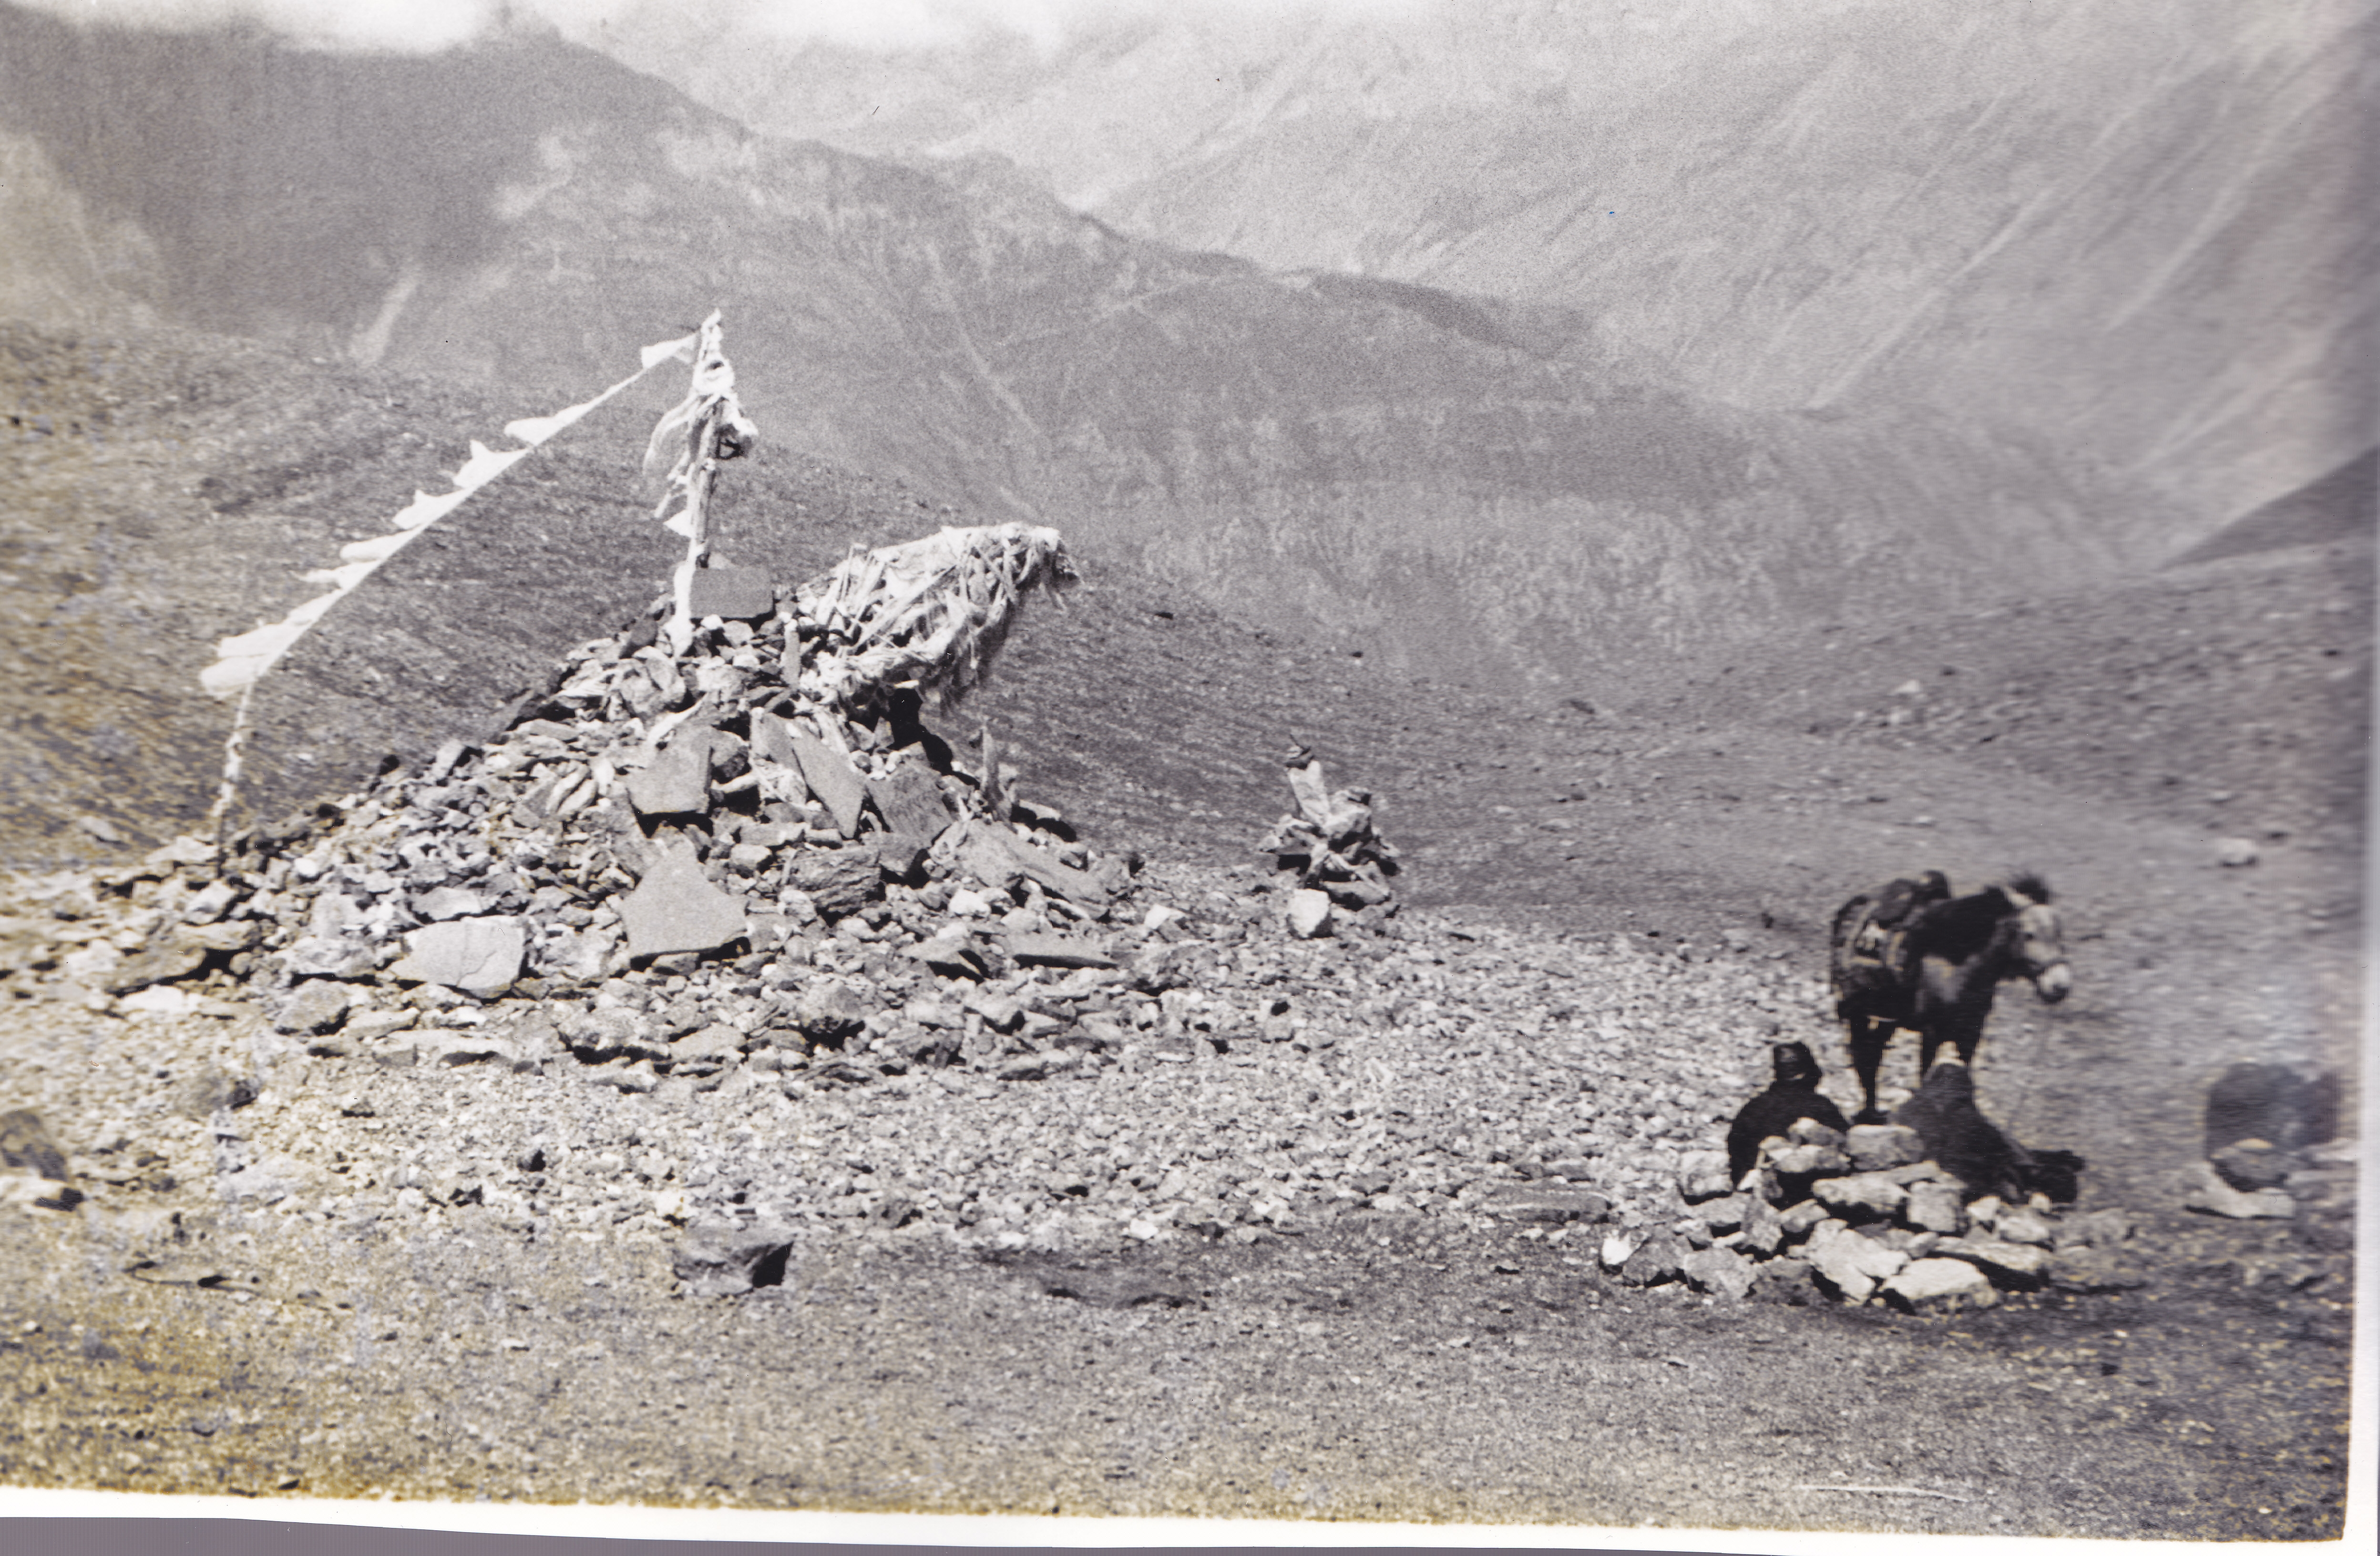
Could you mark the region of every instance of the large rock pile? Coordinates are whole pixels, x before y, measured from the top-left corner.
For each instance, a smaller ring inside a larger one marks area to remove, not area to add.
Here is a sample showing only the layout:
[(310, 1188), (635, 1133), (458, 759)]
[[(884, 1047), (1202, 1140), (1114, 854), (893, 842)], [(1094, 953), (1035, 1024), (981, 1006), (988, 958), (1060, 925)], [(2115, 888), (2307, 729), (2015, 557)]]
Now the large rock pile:
[[(168, 924), (105, 976), (103, 988), (122, 997), (190, 975), (216, 955), (265, 995), (279, 1029), (309, 1039), (317, 1052), (397, 1064), (454, 1062), (458, 1043), (535, 1066), (565, 1052), (621, 1089), (646, 1090), (671, 1075), (713, 1085), (725, 1069), (807, 1064), (822, 1053), (875, 1076), (963, 1061), (1015, 1076), (1112, 1060), (1124, 1030), (1154, 1027), (1184, 1041), (1209, 1027), (1171, 969), (1162, 915), (1126, 920), (1135, 862), (1093, 855), (1050, 808), (1009, 799), (993, 775), (959, 761), (900, 707), (847, 701), (814, 670), (832, 622), (756, 570), (718, 568), (697, 576), (698, 630), (682, 656), (661, 646), (654, 619), (574, 650), (552, 683), (484, 749), (452, 743), (419, 772), (395, 770), (314, 820), (237, 835), (220, 869), (190, 845), (147, 863), (194, 868), (140, 894)], [(491, 1009), (534, 1003), (494, 1031)]]
[(2131, 1218), (2120, 1209), (2064, 1215), (2041, 1193), (2013, 1205), (1992, 1194), (1973, 1199), (1958, 1174), (1930, 1159), (1918, 1131), (1900, 1124), (1854, 1125), (1846, 1132), (1805, 1118), (1763, 1144), (1756, 1168), (1731, 1185), (1723, 1151), (1696, 1152), (1682, 1164), (1677, 1185), (1691, 1212), (1671, 1227), (1639, 1240), (1621, 1235), (1606, 1241), (1604, 1260), (1633, 1284), (1680, 1281), (1735, 1298), (1756, 1293), (1797, 1301), (1821, 1295), (1852, 1303), (1881, 1301), (1912, 1309), (1993, 1306), (2006, 1291), (2119, 1289), (2140, 1285), (2143, 1278), (2119, 1250), (2134, 1231)]

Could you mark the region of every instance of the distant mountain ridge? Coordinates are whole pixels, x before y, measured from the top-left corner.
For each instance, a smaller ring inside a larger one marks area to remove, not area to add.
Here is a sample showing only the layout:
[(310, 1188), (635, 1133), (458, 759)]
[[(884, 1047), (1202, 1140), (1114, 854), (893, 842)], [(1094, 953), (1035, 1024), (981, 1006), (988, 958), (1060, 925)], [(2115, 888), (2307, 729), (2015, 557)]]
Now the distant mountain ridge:
[(0, 143), (27, 176), (9, 186), (0, 251), (27, 311), (121, 309), (296, 345), (322, 356), (548, 390), (587, 390), (613, 377), (625, 350), (723, 308), (747, 402), (770, 437), (844, 465), (897, 477), (988, 517), (1055, 521), (1088, 553), (1137, 561), (1241, 618), (1367, 652), (1371, 663), (1559, 692), (1623, 682), (1650, 656), (1756, 635), (1777, 622), (1975, 598), (2113, 575), (2171, 523), (2140, 491), (1917, 406), (1808, 415), (1720, 405), (1682, 386), (1565, 309), (1331, 274), (1275, 274), (1242, 259), (1136, 240), (1062, 207), (995, 158), (926, 169), (761, 137), (589, 50), (529, 36), (424, 58), (302, 55), (249, 33), (173, 39), (78, 29), (0, 5)]
[(1688, 394), (1754, 408), (1925, 407), (2001, 440), (2038, 444), (2065, 469), (2104, 468), (2159, 493), (2164, 531), (2119, 537), (2127, 558), (2153, 563), (2327, 470), (2362, 446), (2380, 407), (2374, 274), (2380, 270), (2380, 168), (2367, 152), (2376, 24), (2370, 0), (2264, 6), (2140, 0), (1977, 6), (1956, 0), (1848, 0), (1791, 7), (1536, 0), (1493, 7), (1418, 4), (1378, 15), (1324, 7), (1123, 12), (1043, 54), (1015, 39), (891, 55), (822, 44), (703, 49), (680, 1), (605, 23), (601, 45), (761, 128), (876, 152), (1003, 154), (1123, 231), (1289, 268), (1323, 268), (1579, 310), (1611, 349), (1663, 364)]

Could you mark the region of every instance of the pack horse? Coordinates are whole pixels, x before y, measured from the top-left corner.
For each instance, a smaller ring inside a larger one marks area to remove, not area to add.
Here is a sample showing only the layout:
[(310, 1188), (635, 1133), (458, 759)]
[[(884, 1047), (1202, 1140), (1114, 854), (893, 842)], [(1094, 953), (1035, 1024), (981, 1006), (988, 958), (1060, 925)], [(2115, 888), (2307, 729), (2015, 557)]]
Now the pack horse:
[(1965, 896), (1953, 896), (1938, 871), (1854, 895), (1832, 920), (1830, 971), (1838, 1015), (1846, 1024), (1851, 1055), (1865, 1100), (1859, 1122), (1880, 1121), (1876, 1097), (1876, 1075), (1895, 1030), (1907, 1027), (1921, 1036), (1920, 1078), (1929, 1071), (1942, 1044), (1953, 1043), (1961, 1061), (1971, 1065), (2001, 980), (2020, 977), (2030, 979), (2043, 1002), (2054, 1003), (2065, 998), (2072, 984), (2059, 919), (2046, 881), (2027, 871)]

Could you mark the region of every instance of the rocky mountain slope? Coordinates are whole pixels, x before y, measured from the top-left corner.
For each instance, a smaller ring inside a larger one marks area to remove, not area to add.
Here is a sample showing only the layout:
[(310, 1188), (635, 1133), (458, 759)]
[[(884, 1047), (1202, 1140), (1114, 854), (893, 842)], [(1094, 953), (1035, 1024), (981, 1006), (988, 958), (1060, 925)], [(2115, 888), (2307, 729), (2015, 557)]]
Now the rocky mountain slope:
[(2155, 559), (2326, 470), (2362, 445), (2375, 407), (2368, 371), (2374, 231), (2359, 105), (2374, 56), (2370, 6), (2343, 2), (2270, 12), (2119, 0), (2043, 9), (1853, 2), (1775, 14), (1673, 4), (1613, 6), (1541, 0), (1491, 10), (1431, 3), (1369, 13), (1313, 6), (1250, 18), (1234, 7), (1076, 17), (1053, 46), (987, 35), (905, 51), (749, 35), (734, 50), (709, 45), (733, 14), (688, 28), (679, 5), (609, 18), (588, 39), (756, 126), (885, 152), (1003, 155), (1123, 230), (1283, 267), (1330, 270), (1568, 307), (1612, 349), (1670, 367), (1696, 395), (1741, 406), (1849, 410), (1914, 402), (2079, 467), (2119, 470), (2148, 483), (2168, 504), (2153, 526), (2120, 533), (2131, 559)]
[(17, 167), (2, 243), (15, 306), (55, 325), (88, 327), (97, 310), (268, 338), (313, 357), (480, 380), (572, 398), (612, 377), (618, 350), (723, 308), (748, 404), (773, 439), (990, 516), (1036, 517), (1242, 619), (1362, 648), (1376, 663), (1519, 677), (1546, 688), (1626, 675), (1645, 658), (1848, 609), (1878, 593), (1918, 606), (2105, 577), (2174, 540), (2174, 518), (2148, 486), (1916, 401), (1803, 413), (1730, 405), (1564, 310), (1329, 274), (1281, 275), (1247, 261), (1125, 237), (986, 161), (929, 171), (754, 136), (648, 78), (550, 38), (517, 38), (422, 59), (302, 54), (249, 35), (173, 38), (89, 30), (0, 6), (0, 128)]

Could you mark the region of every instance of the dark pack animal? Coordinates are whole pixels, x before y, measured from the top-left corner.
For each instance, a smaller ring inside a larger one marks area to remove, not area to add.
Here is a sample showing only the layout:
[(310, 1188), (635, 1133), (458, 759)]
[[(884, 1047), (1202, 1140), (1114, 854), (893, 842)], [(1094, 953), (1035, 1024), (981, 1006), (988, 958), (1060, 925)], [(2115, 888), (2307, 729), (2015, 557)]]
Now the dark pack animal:
[(1816, 1089), (1823, 1076), (1808, 1048), (1798, 1041), (1772, 1044), (1772, 1082), (1767, 1089), (1748, 1100), (1731, 1124), (1727, 1138), (1730, 1182), (1740, 1182), (1757, 1161), (1760, 1143), (1768, 1137), (1785, 1136), (1795, 1122), (1806, 1118), (1840, 1131), (1849, 1127), (1837, 1105)]
[[(2017, 976), (2030, 979), (2042, 1001), (2054, 1003), (2067, 996), (2072, 980), (2062, 942), (2062, 926), (2046, 881), (2027, 872), (1965, 896), (1949, 896), (1948, 882), (1936, 871), (1919, 879), (1900, 881), (1853, 897), (1838, 911), (1832, 924), (1830, 968), (1838, 1015), (1844, 1022), (1864, 1102), (1858, 1121), (1876, 1122), (1876, 1078), (1894, 1031), (1907, 1027), (1921, 1036), (1920, 1075), (1930, 1074), (1937, 1053), (1946, 1042), (1953, 1045), (1961, 1062), (1972, 1064), (2000, 980)], [(1899, 914), (1888, 925), (1881, 916)]]
[(2325, 1071), (2308, 1081), (2284, 1064), (2242, 1062), (2230, 1065), (2209, 1088), (2204, 1110), (2204, 1149), (2208, 1157), (2241, 1140), (2257, 1139), (2286, 1152), (2330, 1140), (2336, 1134), (2340, 1101), (2338, 1077)]
[(1932, 1067), (1918, 1092), (1892, 1114), (1891, 1122), (1914, 1130), (1924, 1142), (1928, 1158), (1961, 1180), (1969, 1199), (1993, 1195), (2020, 1203), (2037, 1191), (2055, 1202), (2069, 1203), (2078, 1197), (2083, 1158), (2066, 1150), (2030, 1151), (1985, 1116), (1975, 1103), (1972, 1073), (1964, 1063), (1947, 1059)]

